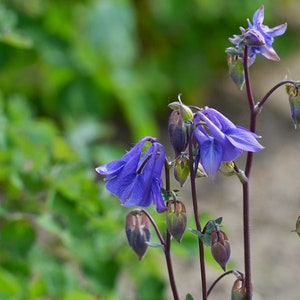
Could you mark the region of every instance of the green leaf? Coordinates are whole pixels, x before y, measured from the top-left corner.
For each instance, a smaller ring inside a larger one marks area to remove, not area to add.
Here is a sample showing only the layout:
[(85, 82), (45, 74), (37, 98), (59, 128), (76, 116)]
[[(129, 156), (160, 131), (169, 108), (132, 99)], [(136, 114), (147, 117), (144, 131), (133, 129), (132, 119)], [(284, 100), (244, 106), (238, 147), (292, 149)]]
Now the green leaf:
[(203, 233), (197, 230), (193, 229), (189, 229), (192, 233), (196, 235), (201, 239), (205, 246), (210, 247), (211, 245), (211, 235), (212, 231), (216, 229), (216, 227), (220, 226), (223, 218), (221, 217), (218, 218), (214, 220), (209, 220), (206, 224), (204, 228), (205, 228), (205, 233)]
[(84, 291), (78, 290), (74, 290), (66, 293), (66, 294), (63, 298), (63, 300), (96, 300), (96, 298), (90, 294)]
[(22, 219), (18, 220), (9, 220), (5, 222), (2, 226), (0, 230), (0, 246), (5, 248), (12, 253), (22, 256), (26, 255), (32, 246), (35, 240), (36, 236), (35, 230), (31, 224), (27, 220)]
[(193, 296), (191, 294), (187, 294), (185, 300), (194, 300)]
[(0, 299), (3, 300), (20, 299), (17, 297), (19, 297), (21, 293), (21, 289), (20, 284), (14, 275), (2, 269), (0, 269)]

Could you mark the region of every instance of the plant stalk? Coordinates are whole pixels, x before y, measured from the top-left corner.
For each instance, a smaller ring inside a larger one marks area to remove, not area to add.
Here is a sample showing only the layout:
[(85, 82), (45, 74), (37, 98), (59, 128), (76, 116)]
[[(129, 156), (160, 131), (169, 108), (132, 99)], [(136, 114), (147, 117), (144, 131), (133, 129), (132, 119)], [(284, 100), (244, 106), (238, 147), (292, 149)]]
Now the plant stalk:
[[(247, 155), (245, 171), (245, 175), (247, 179), (243, 184), (243, 223), (244, 245), (244, 256), (245, 276), (246, 296), (245, 300), (252, 300), (252, 288), (251, 279), (252, 275), (251, 270), (251, 255), (250, 232), (250, 194), (249, 183), (250, 175), (253, 159), (253, 153), (248, 151)], [(256, 131), (256, 118), (257, 114), (255, 110), (255, 104), (251, 86), (249, 71), (248, 62), (248, 48), (246, 45), (244, 53), (244, 58), (243, 62), (244, 66), (245, 81), (248, 101), (250, 112), (250, 130), (255, 133)]]
[[(179, 300), (179, 297), (175, 279), (171, 255), (171, 236), (167, 229), (165, 237), (164, 250), (164, 251), (167, 267), (169, 279), (170, 284), (174, 300)], [(169, 165), (167, 161), (165, 161), (165, 184), (167, 193), (170, 193), (170, 169)]]
[[(198, 207), (195, 180), (194, 160), (193, 153), (193, 141), (191, 136), (189, 143), (189, 162), (190, 174), (191, 192), (192, 196), (193, 210), (196, 227), (196, 229), (200, 232), (201, 230), (201, 226)], [(204, 252), (204, 248), (203, 243), (199, 237), (198, 239), (199, 258), (200, 264), (201, 283), (202, 285), (202, 300), (207, 300), (207, 293), (206, 274), (205, 265)]]

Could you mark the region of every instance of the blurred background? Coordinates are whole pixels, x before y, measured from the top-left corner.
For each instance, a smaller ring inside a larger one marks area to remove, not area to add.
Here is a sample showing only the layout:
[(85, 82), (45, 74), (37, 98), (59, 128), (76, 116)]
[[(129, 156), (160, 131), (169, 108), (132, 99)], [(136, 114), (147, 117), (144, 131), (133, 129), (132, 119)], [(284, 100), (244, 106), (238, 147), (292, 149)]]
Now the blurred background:
[[(121, 157), (137, 140), (146, 135), (156, 136), (167, 145), (168, 104), (176, 99), (180, 92), (185, 103), (200, 106), (208, 105), (216, 108), (240, 125), (248, 126), (245, 92), (238, 91), (228, 76), (225, 48), (231, 46), (227, 38), (240, 33), (239, 26), (247, 26), (246, 22), (261, 5), (265, 5), (265, 24), (272, 27), (288, 21), (288, 29), (285, 35), (276, 39), (274, 47), (281, 58), (280, 64), (259, 57), (251, 68), (252, 80), (257, 101), (276, 83), (286, 78), (299, 79), (300, 5), (297, 0), (248, 1), (244, 0), (143, 0), (1, 0), (0, 5), (0, 260), (0, 299), (77, 300), (123, 300), (171, 299), (163, 264), (163, 255), (159, 248), (150, 249), (141, 263), (127, 245), (123, 221), (128, 210), (121, 207), (118, 200), (106, 192), (102, 180), (94, 172), (94, 167)], [(299, 238), (291, 232), (299, 214), (299, 132), (295, 131), (289, 113), (287, 98), (283, 89), (272, 96), (261, 114), (258, 127), (265, 150), (258, 154), (253, 173), (252, 238), (255, 299), (298, 299), (297, 275), (299, 271)], [(222, 216), (232, 244), (231, 266), (243, 270), (241, 211), (241, 187), (235, 178), (218, 178), (215, 184), (199, 183), (199, 196), (203, 213), (202, 220)], [(200, 289), (195, 236), (186, 231), (182, 245), (173, 244), (181, 299), (188, 292), (200, 298)], [(229, 299), (234, 278), (230, 277), (224, 280), (211, 295), (210, 299)], [(207, 250), (209, 284), (222, 272), (213, 262)], [(164, 216), (159, 216), (150, 208), (159, 225), (164, 228)], [(188, 183), (183, 190), (183, 196), (189, 201)], [(169, 157), (174, 155), (168, 145)], [(195, 228), (191, 219), (188, 226)]]

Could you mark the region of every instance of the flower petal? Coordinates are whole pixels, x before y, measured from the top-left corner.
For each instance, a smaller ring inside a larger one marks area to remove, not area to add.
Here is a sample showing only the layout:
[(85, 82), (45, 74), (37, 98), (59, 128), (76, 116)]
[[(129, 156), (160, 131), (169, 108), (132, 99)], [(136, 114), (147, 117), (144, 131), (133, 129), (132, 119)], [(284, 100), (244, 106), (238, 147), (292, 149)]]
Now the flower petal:
[(200, 151), (200, 157), (203, 168), (206, 173), (210, 178), (214, 179), (217, 173), (221, 163), (222, 157), (223, 152), (221, 144), (217, 141), (213, 139), (211, 139), (201, 144)]
[(162, 196), (161, 189), (162, 185), (161, 181), (157, 178), (154, 178), (152, 185), (152, 189), (151, 192), (154, 204), (155, 204), (157, 212), (160, 213), (164, 212), (166, 209), (166, 207)]
[(256, 139), (258, 136), (245, 128), (241, 127), (237, 127), (235, 128), (230, 129), (226, 132), (226, 136), (231, 143), (236, 147), (242, 150), (252, 152), (257, 152), (263, 149), (264, 148)]
[(280, 36), (284, 34), (287, 28), (287, 23), (286, 23), (279, 25), (268, 30), (267, 33), (268, 34), (272, 36), (273, 37), (275, 37)]
[(253, 25), (256, 26), (262, 24), (264, 19), (264, 5), (263, 5), (254, 13), (253, 18)]

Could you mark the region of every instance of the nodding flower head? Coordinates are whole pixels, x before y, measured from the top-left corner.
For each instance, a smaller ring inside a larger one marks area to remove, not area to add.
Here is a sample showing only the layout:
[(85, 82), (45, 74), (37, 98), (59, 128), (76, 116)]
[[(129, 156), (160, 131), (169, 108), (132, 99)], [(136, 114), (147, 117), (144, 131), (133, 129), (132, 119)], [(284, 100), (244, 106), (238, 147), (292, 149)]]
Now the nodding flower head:
[[(161, 177), (165, 159), (165, 149), (155, 138), (149, 137), (144, 137), (129, 151), (119, 160), (113, 161), (105, 165), (97, 167), (96, 171), (100, 174), (105, 176), (106, 186), (107, 190), (119, 198), (123, 206), (128, 207), (136, 206), (147, 207), (153, 202), (155, 205), (158, 212), (162, 212), (166, 210), (166, 207), (161, 192), (162, 185), (163, 185)], [(143, 147), (146, 142), (151, 143), (148, 149), (144, 154)]]
[(198, 153), (196, 157), (196, 166), (200, 162), (207, 176), (214, 179), (222, 162), (229, 162), (234, 160), (241, 155), (243, 151), (253, 152), (257, 152), (263, 149), (263, 146), (256, 140), (259, 136), (243, 127), (234, 125), (232, 122), (219, 112), (214, 109), (206, 107), (204, 110), (197, 112), (195, 118), (196, 123), (194, 133), (195, 138), (198, 144)]

